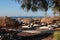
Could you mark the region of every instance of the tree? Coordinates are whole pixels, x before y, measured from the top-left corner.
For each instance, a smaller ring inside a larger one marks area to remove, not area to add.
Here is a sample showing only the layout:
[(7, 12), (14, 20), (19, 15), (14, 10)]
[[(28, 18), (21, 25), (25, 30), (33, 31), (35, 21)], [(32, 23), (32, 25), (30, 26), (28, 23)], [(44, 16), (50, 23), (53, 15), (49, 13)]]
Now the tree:
[(15, 0), (19, 3), (21, 2), (23, 4), (20, 6), (24, 9), (25, 8), (28, 10), (32, 9), (30, 10), (35, 11), (37, 11), (39, 9), (45, 10), (43, 9), (47, 10), (48, 8), (48, 4), (46, 0), (21, 0), (23, 1), (19, 0)]
[[(60, 13), (60, 0), (14, 0), (16, 1), (20, 4), (21, 2), (21, 8), (26, 9), (28, 10), (26, 11), (32, 10), (34, 12), (39, 10), (43, 10), (43, 11), (47, 12), (48, 8), (53, 6), (53, 8), (58, 8), (57, 12), (58, 10)], [(47, 14), (46, 12), (45, 15)], [(53, 9), (53, 11), (54, 11), (54, 10)]]
[[(14, 0), (16, 1), (20, 4), (21, 3), (22, 4), (21, 7), (23, 9), (27, 9), (27, 11), (32, 10), (34, 12), (39, 10), (43, 10), (43, 11), (47, 12), (48, 8), (48, 5), (49, 1), (45, 0)], [(47, 14), (47, 13), (46, 12), (46, 14)]]
[(53, 5), (54, 3), (53, 9), (55, 10), (52, 10), (58, 12), (58, 13), (60, 17), (60, 0), (53, 0)]
[(54, 14), (55, 17), (56, 14), (55, 10), (53, 14)]
[(53, 7), (53, 11), (55, 11), (53, 13), (55, 17), (55, 14), (59, 14), (60, 17), (60, 12), (58, 7)]

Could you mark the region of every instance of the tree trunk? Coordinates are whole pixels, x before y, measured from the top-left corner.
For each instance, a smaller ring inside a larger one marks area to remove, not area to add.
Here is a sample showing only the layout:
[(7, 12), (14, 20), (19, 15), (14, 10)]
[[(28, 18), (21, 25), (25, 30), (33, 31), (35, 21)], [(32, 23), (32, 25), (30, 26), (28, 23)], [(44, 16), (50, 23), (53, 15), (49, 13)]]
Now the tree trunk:
[(60, 14), (59, 12), (59, 16), (60, 18)]
[(55, 17), (56, 12), (54, 12), (53, 14)]
[(53, 14), (54, 16), (56, 15), (54, 14)]
[(45, 17), (47, 17), (47, 12), (45, 12)]

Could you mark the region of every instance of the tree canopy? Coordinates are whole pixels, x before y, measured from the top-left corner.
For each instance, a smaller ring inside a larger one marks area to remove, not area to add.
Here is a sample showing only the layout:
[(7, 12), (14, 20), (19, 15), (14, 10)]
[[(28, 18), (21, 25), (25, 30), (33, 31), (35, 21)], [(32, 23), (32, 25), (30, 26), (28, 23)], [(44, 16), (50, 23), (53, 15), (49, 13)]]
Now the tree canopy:
[(49, 7), (50, 7), (54, 6), (52, 7), (59, 10), (57, 11), (60, 11), (60, 0), (14, 0), (20, 4), (21, 2), (21, 8), (26, 9), (29, 11), (30, 10), (34, 11), (41, 10), (47, 11)]
[(28, 10), (36, 11), (40, 9), (47, 11), (48, 9), (48, 2), (45, 0), (16, 0), (19, 4), (21, 2), (22, 5), (21, 6), (24, 10), (26, 8)]

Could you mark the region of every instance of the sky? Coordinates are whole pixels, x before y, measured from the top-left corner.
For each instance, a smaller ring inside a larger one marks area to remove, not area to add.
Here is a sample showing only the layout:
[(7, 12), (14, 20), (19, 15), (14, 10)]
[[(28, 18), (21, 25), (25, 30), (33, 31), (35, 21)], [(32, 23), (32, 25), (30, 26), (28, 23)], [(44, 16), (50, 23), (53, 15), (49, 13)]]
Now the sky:
[[(11, 0), (0, 0), (0, 16), (44, 16), (44, 13), (46, 12), (42, 11), (33, 12), (31, 11), (27, 12), (27, 11), (22, 9), (21, 7), (20, 9), (20, 5), (16, 2)], [(47, 12), (48, 16), (52, 16), (53, 14), (52, 13), (52, 9), (49, 9)]]

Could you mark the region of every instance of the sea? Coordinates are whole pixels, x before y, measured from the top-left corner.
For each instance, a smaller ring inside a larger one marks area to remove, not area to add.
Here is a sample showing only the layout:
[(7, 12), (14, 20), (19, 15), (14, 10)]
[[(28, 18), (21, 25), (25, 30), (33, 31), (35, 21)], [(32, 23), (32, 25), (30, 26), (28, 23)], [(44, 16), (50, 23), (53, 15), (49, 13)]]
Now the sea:
[(43, 18), (45, 16), (17, 16), (19, 17), (15, 16), (10, 17), (13, 19), (22, 18)]

